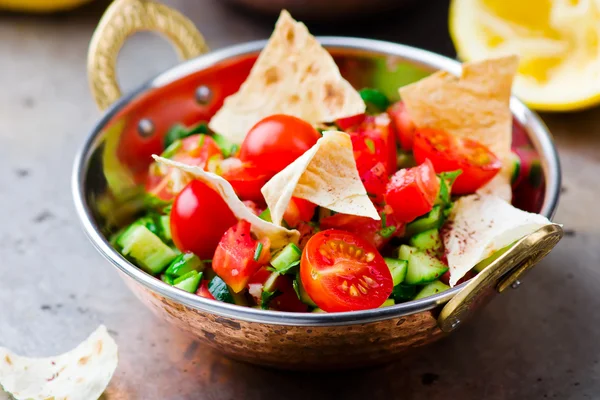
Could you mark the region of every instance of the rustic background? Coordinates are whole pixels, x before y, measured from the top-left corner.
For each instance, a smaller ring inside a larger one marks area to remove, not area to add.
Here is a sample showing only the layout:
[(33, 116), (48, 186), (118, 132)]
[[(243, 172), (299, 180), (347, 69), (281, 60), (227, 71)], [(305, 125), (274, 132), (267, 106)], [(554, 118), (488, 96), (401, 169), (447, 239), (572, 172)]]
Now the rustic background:
[[(156, 319), (130, 294), (112, 267), (95, 251), (84, 235), (74, 212), (70, 191), (70, 174), (74, 154), (100, 115), (91, 99), (87, 85), (85, 66), (87, 44), (104, 6), (97, 3), (72, 13), (47, 17), (0, 14), (0, 316), (0, 344), (27, 355), (52, 355), (72, 348), (103, 322), (120, 345), (120, 364), (105, 399), (266, 399), (283, 397), (289, 399), (321, 398), (418, 399), (597, 399), (600, 392), (600, 298), (597, 294), (600, 286), (600, 205), (600, 109), (578, 113), (542, 115), (556, 138), (563, 166), (563, 195), (555, 221), (565, 224), (566, 236), (551, 255), (529, 275), (522, 287), (496, 299), (478, 319), (447, 339), (414, 357), (381, 368), (324, 374), (275, 371), (229, 361)], [(366, 21), (310, 26), (315, 33), (370, 37), (410, 44), (454, 56), (446, 30), (447, 2), (431, 0), (419, 6)], [(165, 1), (186, 13), (200, 28), (212, 48), (269, 36), (274, 19), (232, 9), (217, 0), (175, 0)], [(126, 45), (118, 67), (123, 87), (129, 89), (177, 62), (174, 53), (164, 40), (148, 35), (138, 35)]]

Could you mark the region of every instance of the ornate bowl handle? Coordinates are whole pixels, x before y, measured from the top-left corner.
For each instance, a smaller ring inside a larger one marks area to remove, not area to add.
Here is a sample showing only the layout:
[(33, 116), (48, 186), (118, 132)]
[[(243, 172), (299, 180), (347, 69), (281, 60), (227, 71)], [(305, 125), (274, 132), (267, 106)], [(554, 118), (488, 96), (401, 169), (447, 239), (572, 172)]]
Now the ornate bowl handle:
[(512, 247), (479, 273), (456, 295), (444, 306), (438, 318), (438, 325), (443, 332), (452, 332), (479, 307), (479, 302), (483, 302), (489, 299), (493, 293), (501, 293), (508, 288), (518, 286), (520, 278), (550, 252), (563, 236), (563, 230), (559, 224), (550, 224), (519, 240)]
[(159, 3), (149, 0), (115, 0), (107, 9), (91, 39), (88, 55), (88, 77), (92, 93), (97, 104), (102, 111), (121, 97), (121, 91), (118, 84), (116, 74), (116, 64), (119, 51), (128, 37), (139, 31), (152, 31), (160, 33), (167, 37), (173, 44), (177, 50), (179, 57), (184, 60), (199, 56), (209, 50), (203, 37), (191, 21), (179, 12)]

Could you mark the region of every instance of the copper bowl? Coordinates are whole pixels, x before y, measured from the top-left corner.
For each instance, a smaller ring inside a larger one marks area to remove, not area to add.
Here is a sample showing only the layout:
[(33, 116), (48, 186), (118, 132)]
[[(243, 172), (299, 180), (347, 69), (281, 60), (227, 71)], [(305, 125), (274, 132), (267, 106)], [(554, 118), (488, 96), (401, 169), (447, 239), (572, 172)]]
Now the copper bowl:
[[(383, 362), (394, 358), (404, 351), (432, 343), (454, 329), (495, 294), (518, 284), (521, 274), (549, 252), (563, 234), (559, 226), (553, 225), (519, 241), (511, 250), (470, 281), (434, 296), (389, 307), (357, 312), (323, 314), (279, 312), (243, 307), (210, 300), (173, 288), (134, 266), (110, 246), (107, 237), (140, 207), (136, 197), (153, 153), (161, 151), (162, 138), (170, 124), (182, 121), (187, 124), (209, 118), (220, 106), (224, 97), (236, 91), (250, 69), (265, 41), (250, 42), (199, 55), (206, 50), (202, 37), (183, 16), (159, 4), (137, 0), (117, 0), (109, 8), (92, 41), (89, 60), (90, 78), (94, 95), (101, 107), (115, 101), (89, 135), (75, 161), (73, 176), (73, 194), (77, 212), (92, 243), (116, 267), (131, 290), (160, 317), (189, 332), (203, 342), (234, 358), (258, 364), (297, 369), (350, 367)], [(396, 88), (439, 69), (460, 73), (460, 63), (423, 50), (387, 42), (354, 38), (324, 37), (319, 39), (334, 57), (345, 77), (358, 87), (377, 87), (392, 97), (397, 97)], [(515, 120), (514, 144), (539, 155), (542, 176), (535, 186), (523, 185), (516, 189), (515, 198), (518, 206), (551, 217), (557, 205), (560, 185), (559, 160), (548, 130), (537, 116), (514, 97), (510, 104)], [(119, 48), (128, 35), (141, 28), (159, 29), (173, 39), (184, 57), (191, 59), (161, 74), (133, 92), (120, 98), (118, 86), (115, 81), (114, 66)]]

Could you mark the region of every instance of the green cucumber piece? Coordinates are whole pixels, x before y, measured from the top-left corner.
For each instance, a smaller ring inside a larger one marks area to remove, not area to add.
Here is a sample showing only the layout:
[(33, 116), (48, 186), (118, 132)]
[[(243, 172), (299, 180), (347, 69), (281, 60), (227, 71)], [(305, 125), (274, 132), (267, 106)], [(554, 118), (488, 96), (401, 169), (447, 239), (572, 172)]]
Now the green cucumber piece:
[(325, 313), (327, 312), (319, 308), (315, 308), (310, 312), (315, 313)]
[(280, 276), (279, 272), (275, 271), (276, 272), (272, 272), (268, 279), (265, 282), (263, 286), (263, 291), (270, 292), (274, 292), (275, 290), (275, 284), (277, 280), (277, 278)]
[(263, 291), (261, 294), (261, 301), (260, 308), (263, 309), (269, 309), (269, 304), (272, 299), (280, 295), (281, 293), (280, 291), (276, 290), (274, 291)]
[(163, 271), (167, 266), (177, 255), (169, 246), (164, 243), (157, 235), (153, 233), (144, 225), (134, 223), (118, 238), (117, 243), (121, 249), (121, 253), (125, 256), (132, 258), (140, 268), (149, 273), (154, 275)]
[(388, 99), (383, 93), (376, 89), (368, 88), (364, 88), (359, 91), (361, 97), (367, 106), (367, 111), (370, 113), (377, 113), (384, 112), (389, 107), (390, 103)]
[(543, 178), (543, 169), (540, 160), (535, 159), (531, 163), (528, 178), (530, 185), (534, 188), (538, 188), (542, 184)]
[(203, 263), (197, 256), (192, 253), (183, 253), (175, 258), (171, 263), (165, 272), (165, 274), (173, 279), (175, 279), (187, 274), (192, 271), (203, 271), (204, 267)]
[(161, 280), (166, 283), (172, 286), (174, 284), (174, 280), (170, 277), (164, 274), (161, 275)]
[(424, 216), (417, 219), (410, 223), (406, 227), (406, 236), (412, 236), (416, 234), (427, 230), (434, 229), (438, 229), (443, 223), (444, 217), (442, 208), (440, 205), (436, 205), (429, 213)]
[(475, 266), (473, 269), (478, 273), (482, 271), (488, 266), (502, 255), (512, 247), (514, 243), (511, 244), (497, 251), (489, 257), (481, 261), (477, 264)]
[(180, 124), (175, 124), (169, 129), (164, 138), (164, 149), (168, 149), (173, 143), (190, 135), (190, 133), (186, 127)]
[(437, 279), (448, 270), (448, 267), (441, 261), (437, 258), (423, 252), (413, 252), (410, 256), (408, 263), (408, 268), (404, 283), (411, 285), (419, 285), (431, 282)]
[(420, 250), (428, 250), (436, 252), (442, 249), (443, 245), (440, 237), (438, 229), (431, 229), (426, 231), (421, 232), (411, 237), (409, 241), (411, 245)]
[(395, 303), (394, 299), (387, 299), (379, 308), (387, 307), (395, 305)]
[(168, 242), (172, 242), (172, 237), (170, 225), (170, 216), (168, 215), (161, 215), (158, 219), (158, 223), (160, 230), (162, 239)]
[(406, 275), (408, 263), (406, 260), (402, 260), (391, 258), (384, 257), (384, 259), (389, 269), (392, 276), (393, 282), (393, 286), (397, 285), (404, 281)]
[(300, 259), (302, 252), (295, 244), (289, 243), (279, 252), (271, 259), (270, 264), (279, 272), (283, 274), (290, 271), (290, 269), (299, 264)]
[(512, 152), (511, 155), (511, 184), (514, 185), (517, 181), (520, 175), (522, 166), (520, 157), (516, 153)]
[(231, 292), (225, 282), (216, 274), (208, 283), (208, 289), (215, 299), (221, 301), (228, 303), (235, 304), (234, 298), (231, 293)]
[(428, 284), (421, 289), (417, 294), (413, 300), (416, 300), (431, 296), (444, 291), (450, 289), (450, 287), (438, 280), (437, 280)]
[(202, 277), (202, 273), (194, 270), (193, 270), (178, 278), (173, 281), (173, 286), (182, 290), (186, 291), (190, 293), (195, 293), (197, 290), (200, 283)]
[(215, 133), (212, 137), (221, 150), (225, 158), (231, 157), (236, 154), (239, 149), (239, 145), (231, 143), (226, 137)]
[(297, 276), (295, 280), (294, 278), (293, 285), (294, 289), (300, 301), (301, 301), (305, 304), (312, 307), (317, 307), (316, 305), (305, 290), (302, 284), (301, 280), (299, 276)]
[(242, 306), (247, 306), (249, 305), (246, 297), (244, 292), (236, 293), (232, 291), (230, 291), (233, 299), (234, 304)]
[(269, 208), (266, 208), (264, 211), (259, 214), (259, 218), (263, 220), (268, 222), (272, 222), (271, 215)]
[(404, 260), (408, 261), (410, 259), (410, 255), (415, 252), (418, 251), (416, 248), (406, 245), (402, 244), (404, 245), (401, 245), (398, 251), (398, 257), (400, 260)]
[(417, 292), (417, 287), (411, 285), (399, 284), (393, 288), (392, 295), (390, 296), (394, 298), (396, 304), (412, 300), (415, 296)]

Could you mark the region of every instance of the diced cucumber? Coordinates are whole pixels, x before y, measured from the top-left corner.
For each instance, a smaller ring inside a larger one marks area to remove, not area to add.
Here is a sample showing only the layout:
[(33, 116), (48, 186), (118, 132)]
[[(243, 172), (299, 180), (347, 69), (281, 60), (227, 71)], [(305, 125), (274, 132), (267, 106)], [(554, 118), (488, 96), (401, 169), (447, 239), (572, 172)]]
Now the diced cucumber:
[(182, 141), (178, 139), (174, 141), (161, 153), (161, 155), (160, 156), (168, 159), (174, 156), (177, 152), (182, 146)]
[(196, 271), (201, 272), (204, 268), (204, 264), (197, 256), (192, 253), (185, 253), (176, 257), (171, 263), (164, 274), (174, 279), (175, 279), (184, 275), (192, 271)]
[(398, 257), (400, 260), (404, 260), (408, 261), (410, 259), (410, 255), (415, 252), (418, 251), (416, 248), (406, 245), (402, 244), (404, 245), (401, 245), (398, 251)]
[(271, 215), (269, 208), (266, 208), (260, 215), (259, 213), (259, 218), (260, 218), (265, 221), (270, 222), (272, 222)]
[(415, 296), (417, 292), (417, 287), (410, 285), (400, 284), (395, 286), (392, 293), (392, 297), (394, 298), (396, 304), (412, 300)]
[(474, 270), (479, 273), (497, 259), (503, 254), (510, 249), (513, 245), (514, 244), (510, 244), (510, 245), (503, 248), (497, 251), (489, 257), (481, 261), (477, 264), (475, 265)]
[(539, 188), (543, 181), (543, 169), (541, 163), (539, 159), (536, 159), (531, 162), (528, 178), (530, 185), (534, 188)]
[(444, 291), (450, 289), (450, 287), (438, 280), (437, 280), (428, 284), (421, 289), (417, 294), (413, 300), (416, 300), (431, 296)]
[(395, 303), (394, 299), (387, 299), (379, 308), (387, 307), (395, 305)]
[(164, 274), (161, 275), (161, 280), (166, 283), (172, 286), (174, 284), (174, 280), (170, 277)]
[(413, 252), (410, 256), (406, 277), (404, 283), (411, 285), (421, 285), (433, 281), (437, 279), (449, 269), (441, 260), (422, 252)]
[(228, 287), (224, 281), (217, 275), (215, 275), (208, 284), (208, 289), (215, 299), (221, 301), (233, 304), (235, 304), (234, 299)]
[(170, 242), (172, 241), (172, 237), (170, 225), (170, 217), (167, 215), (161, 215), (159, 218), (158, 222), (160, 229), (162, 235), (161, 235), (163, 240)]
[(314, 308), (312, 311), (312, 313), (325, 313), (327, 312), (319, 308)]
[(316, 305), (305, 290), (302, 284), (301, 280), (299, 276), (297, 276), (297, 277), (293, 282), (293, 286), (298, 297), (303, 303), (312, 307), (316, 307)]
[(275, 290), (275, 284), (279, 276), (280, 276), (279, 272), (274, 271), (276, 272), (272, 272), (268, 279), (265, 282), (263, 286), (263, 291), (270, 292), (274, 292)]
[(280, 295), (282, 293), (276, 290), (274, 291), (263, 291), (261, 294), (260, 308), (263, 309), (269, 309), (269, 305), (272, 299)]
[(299, 264), (299, 262), (302, 252), (294, 243), (289, 243), (279, 252), (271, 259), (270, 264), (279, 272), (283, 274), (289, 271), (290, 269)]
[(173, 281), (173, 286), (182, 290), (186, 291), (190, 293), (195, 293), (197, 290), (203, 274), (193, 270), (178, 278)]
[(521, 171), (521, 160), (517, 153), (511, 152), (511, 184), (513, 185), (518, 182), (517, 181), (520, 175)]
[(434, 229), (438, 229), (443, 222), (444, 217), (442, 212), (442, 208), (440, 205), (436, 205), (428, 214), (413, 221), (406, 226), (406, 236), (412, 236), (416, 234), (427, 230)]
[(431, 229), (426, 231), (421, 232), (415, 235), (410, 238), (410, 244), (418, 249), (423, 250), (428, 250), (437, 252), (439, 250), (443, 247), (439, 232), (437, 229)]
[(139, 224), (134, 224), (117, 239), (118, 245), (122, 248), (121, 253), (125, 256), (131, 257), (143, 270), (154, 275), (160, 273), (177, 255), (169, 246), (162, 242), (160, 238), (149, 230), (146, 226)]
[(220, 148), (222, 152), (224, 157), (227, 158), (232, 156), (236, 154), (239, 149), (238, 145), (232, 143), (224, 136), (215, 133), (212, 137)]
[(397, 285), (404, 281), (406, 275), (408, 262), (406, 260), (402, 260), (391, 258), (384, 258), (384, 259), (389, 269), (392, 276), (393, 282), (393, 286)]

